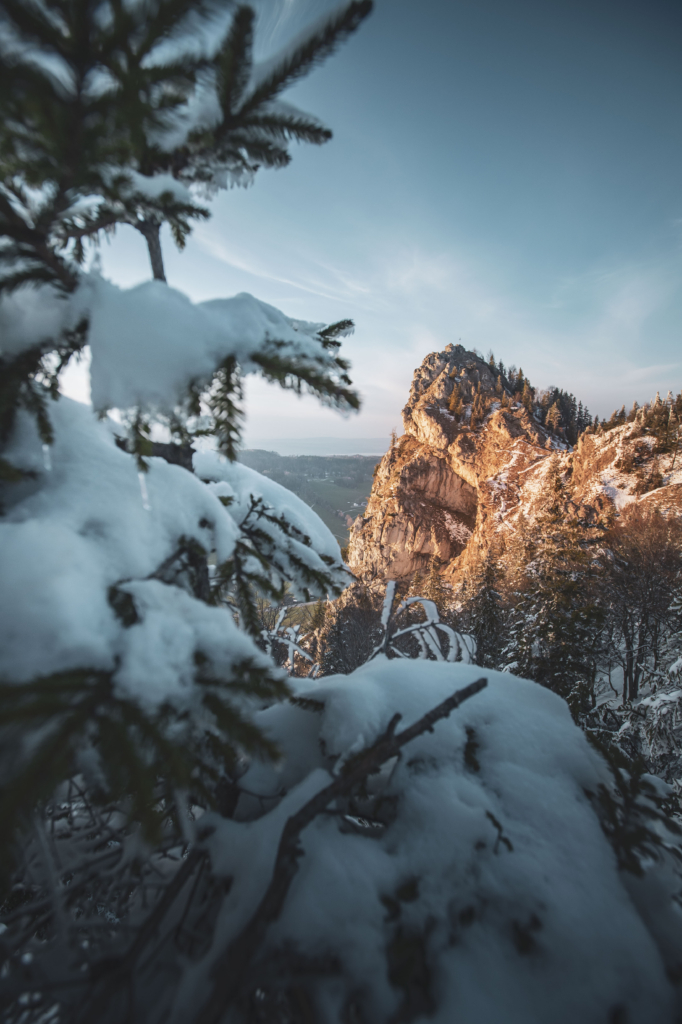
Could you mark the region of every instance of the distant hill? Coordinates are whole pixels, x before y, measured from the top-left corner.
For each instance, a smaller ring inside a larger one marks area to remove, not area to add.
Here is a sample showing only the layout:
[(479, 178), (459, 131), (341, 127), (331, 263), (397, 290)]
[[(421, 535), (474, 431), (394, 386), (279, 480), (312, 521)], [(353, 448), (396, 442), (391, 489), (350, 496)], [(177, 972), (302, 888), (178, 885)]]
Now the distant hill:
[(245, 442), (251, 451), (255, 449), (273, 451), (283, 456), (315, 455), (320, 456), (350, 456), (355, 455), (382, 456), (388, 449), (391, 440), (387, 437), (355, 438), (321, 436), (323, 437), (285, 438), (246, 437)]
[(364, 511), (371, 491), (374, 469), (380, 460), (378, 455), (344, 455), (328, 456), (306, 455), (282, 456), (276, 452), (259, 449), (244, 449), (239, 454), (239, 461), (265, 475), (293, 491), (313, 508), (337, 538), (341, 546), (345, 546), (349, 539), (349, 531), (356, 516)]

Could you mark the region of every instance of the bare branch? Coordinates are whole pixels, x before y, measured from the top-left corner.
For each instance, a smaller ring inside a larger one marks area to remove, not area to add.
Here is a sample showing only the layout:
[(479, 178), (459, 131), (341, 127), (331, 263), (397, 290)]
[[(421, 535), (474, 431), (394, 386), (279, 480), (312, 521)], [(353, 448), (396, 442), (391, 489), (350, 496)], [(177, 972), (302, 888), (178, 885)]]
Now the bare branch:
[(397, 755), (402, 747), (423, 733), (433, 730), (434, 725), (487, 686), (487, 679), (481, 678), (453, 694), (426, 714), (414, 724), (396, 735), (395, 730), (401, 716), (395, 714), (384, 733), (369, 747), (345, 763), (340, 776), (318, 793), (286, 821), (281, 837), (270, 883), (258, 907), (245, 927), (229, 944), (214, 964), (211, 974), (213, 989), (208, 1001), (197, 1020), (197, 1024), (218, 1024), (227, 1008), (238, 993), (248, 966), (261, 946), (269, 924), (279, 916), (291, 884), (298, 870), (298, 863), (303, 851), (300, 842), (301, 833), (333, 800), (346, 795), (368, 776), (377, 772), (384, 763)]

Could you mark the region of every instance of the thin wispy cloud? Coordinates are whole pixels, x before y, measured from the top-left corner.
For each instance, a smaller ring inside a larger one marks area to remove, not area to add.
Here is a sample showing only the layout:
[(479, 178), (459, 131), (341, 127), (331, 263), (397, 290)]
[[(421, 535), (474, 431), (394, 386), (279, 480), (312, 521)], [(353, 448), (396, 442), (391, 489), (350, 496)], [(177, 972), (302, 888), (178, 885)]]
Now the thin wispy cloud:
[(196, 241), (198, 245), (215, 258), (231, 267), (238, 269), (263, 280), (287, 285), (300, 291), (336, 301), (344, 296), (339, 293), (335, 293), (314, 281), (309, 275), (299, 278), (285, 276), (258, 260), (257, 256), (238, 252), (235, 248), (228, 245), (213, 235), (200, 229), (196, 233)]
[[(634, 390), (673, 385), (682, 365), (670, 357), (642, 367), (631, 354), (647, 344), (648, 323), (657, 316), (666, 315), (680, 290), (673, 253), (668, 260), (596, 268), (548, 283), (548, 295), (531, 296), (515, 288), (496, 259), (450, 248), (430, 251), (422, 246), (376, 243), (363, 247), (363, 263), (352, 267), (291, 248), (287, 251), (288, 275), (277, 273), (281, 254), (264, 259), (257, 252), (227, 244), (206, 227), (197, 236), (202, 247), (213, 256), (266, 282), (285, 284), (305, 294), (342, 303), (358, 324), (358, 335), (344, 346), (354, 360), (358, 384), (362, 391), (381, 374), (384, 395), (379, 399), (384, 415), (393, 420), (404, 402), (413, 370), (428, 352), (460, 339), (465, 346), (494, 351), (508, 363), (520, 364), (538, 387), (555, 384), (571, 390), (601, 412), (619, 398), (628, 402)], [(387, 410), (392, 400), (395, 412)]]
[[(356, 321), (356, 334), (344, 340), (343, 352), (353, 363), (352, 376), (365, 401), (360, 418), (342, 422), (313, 402), (249, 384), (250, 426), (274, 421), (284, 436), (301, 436), (301, 430), (379, 435), (398, 423), (414, 369), (430, 351), (458, 341), (521, 367), (537, 387), (552, 384), (568, 389), (599, 413), (682, 385), (679, 326), (682, 321), (682, 210), (677, 169), (682, 158), (682, 138), (651, 127), (674, 123), (682, 69), (675, 46), (665, 47), (647, 12), (634, 13), (628, 47), (619, 51), (605, 27), (559, 5), (551, 18), (536, 19), (523, 4), (512, 16), (504, 1), (430, 4), (428, 16), (408, 0), (382, 0), (360, 31), (333, 57), (284, 97), (328, 123), (335, 137), (327, 146), (295, 149), (291, 166), (279, 173), (259, 172), (254, 189), (223, 194), (214, 202), (212, 221), (197, 226), (183, 257), (168, 256), (169, 280), (197, 300), (247, 290), (298, 318), (328, 322), (348, 316)], [(257, 60), (269, 59), (312, 23), (338, 6), (337, 0), (258, 0)], [(104, 255), (105, 272), (125, 284), (148, 269), (120, 234)], [(428, 55), (428, 73), (405, 74), (417, 55)], [(521, 27), (511, 61), (508, 32), (512, 20)], [(569, 30), (559, 50), (555, 28), (560, 24)], [(638, 80), (632, 77), (632, 54), (640, 55)], [(583, 68), (580, 90), (576, 91), (575, 66)], [(547, 53), (552, 52), (552, 72), (547, 74)]]

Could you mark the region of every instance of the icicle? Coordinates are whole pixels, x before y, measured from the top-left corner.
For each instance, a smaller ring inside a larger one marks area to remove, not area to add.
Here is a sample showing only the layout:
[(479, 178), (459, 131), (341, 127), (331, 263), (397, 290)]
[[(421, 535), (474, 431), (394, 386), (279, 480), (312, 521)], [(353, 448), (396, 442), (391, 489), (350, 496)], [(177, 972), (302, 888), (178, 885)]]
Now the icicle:
[(47, 444), (43, 444), (42, 447), (44, 468), (46, 472), (51, 472), (52, 468), (52, 464), (50, 446)]
[(150, 512), (151, 510), (151, 505), (149, 501), (146, 480), (146, 476), (144, 472), (139, 472), (138, 475), (142, 500), (143, 510)]

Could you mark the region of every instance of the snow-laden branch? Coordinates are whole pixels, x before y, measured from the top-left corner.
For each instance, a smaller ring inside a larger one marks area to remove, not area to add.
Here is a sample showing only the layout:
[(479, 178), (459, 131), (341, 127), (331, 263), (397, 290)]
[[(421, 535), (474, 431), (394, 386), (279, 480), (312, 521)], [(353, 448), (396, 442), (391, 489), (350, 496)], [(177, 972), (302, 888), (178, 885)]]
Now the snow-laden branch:
[[(395, 617), (414, 604), (421, 604), (426, 617), (424, 621), (410, 624), (391, 633), (390, 627), (393, 619), (393, 604), (395, 599), (396, 581), (388, 581), (382, 610), (381, 623), (383, 635), (372, 654), (372, 658), (378, 655), (391, 653), (397, 657), (408, 657), (405, 653), (395, 646), (395, 641), (401, 637), (410, 635), (415, 637), (419, 645), (421, 659), (427, 659), (430, 655), (437, 661), (454, 662), (458, 660), (468, 664), (474, 663), (476, 652), (476, 640), (471, 636), (462, 634), (441, 622), (437, 606), (434, 601), (418, 596), (405, 598), (395, 613)], [(449, 639), (448, 648), (445, 657), (438, 634), (439, 631)]]
[(305, 828), (336, 799), (345, 796), (393, 757), (397, 756), (405, 745), (424, 733), (432, 731), (437, 722), (447, 717), (464, 702), (482, 691), (487, 685), (487, 678), (481, 678), (454, 693), (400, 733), (395, 731), (402, 716), (395, 713), (384, 733), (370, 746), (345, 762), (340, 774), (287, 820), (281, 836), (270, 883), (257, 909), (241, 932), (234, 938), (216, 961), (212, 970), (213, 990), (196, 1024), (219, 1024), (225, 1011), (237, 994), (249, 965), (262, 943), (268, 926), (279, 916), (291, 884), (298, 870), (298, 863), (302, 853), (300, 837)]

